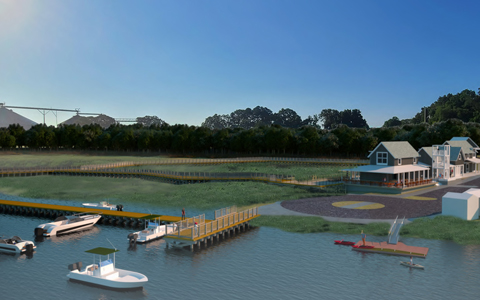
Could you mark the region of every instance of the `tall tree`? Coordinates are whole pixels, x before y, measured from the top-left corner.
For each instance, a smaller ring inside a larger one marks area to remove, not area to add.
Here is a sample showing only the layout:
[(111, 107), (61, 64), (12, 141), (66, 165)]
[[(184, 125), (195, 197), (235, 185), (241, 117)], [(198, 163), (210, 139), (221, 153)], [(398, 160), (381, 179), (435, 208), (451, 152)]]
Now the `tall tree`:
[(341, 122), (341, 115), (339, 111), (334, 109), (323, 109), (319, 115), (321, 121), (324, 129), (330, 130), (334, 128), (340, 124)]

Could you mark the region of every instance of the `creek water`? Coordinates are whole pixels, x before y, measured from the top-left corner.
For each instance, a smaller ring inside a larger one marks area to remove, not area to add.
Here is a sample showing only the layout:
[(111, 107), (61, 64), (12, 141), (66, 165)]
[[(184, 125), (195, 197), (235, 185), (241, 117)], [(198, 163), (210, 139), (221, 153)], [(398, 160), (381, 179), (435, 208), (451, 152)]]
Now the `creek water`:
[[(93, 229), (62, 236), (36, 240), (37, 249), (32, 256), (0, 253), (0, 299), (210, 299), (434, 299), (472, 299), (478, 296), (480, 289), (480, 246), (462, 246), (452, 242), (409, 238), (401, 239), (404, 244), (431, 248), (427, 258), (413, 261), (425, 266), (425, 270), (411, 269), (400, 265), (400, 260), (407, 261), (409, 257), (404, 257), (354, 252), (349, 246), (334, 245), (333, 240), (342, 239), (357, 242), (361, 235), (344, 235), (329, 233), (303, 234), (289, 233), (273, 228), (264, 227), (251, 229), (193, 252), (185, 249), (167, 249), (164, 240), (158, 240), (143, 245), (129, 246), (127, 235), (135, 230), (131, 228), (97, 225)], [(68, 265), (81, 260), (85, 266), (93, 261), (93, 257), (84, 251), (97, 247), (111, 247), (107, 239), (120, 250), (116, 256), (116, 267), (145, 274), (150, 279), (143, 289), (132, 291), (120, 291), (108, 290), (67, 280)], [(34, 240), (34, 228), (39, 224), (51, 221), (47, 219), (14, 215), (0, 214), (0, 235), (9, 236), (17, 235), (27, 240)], [(153, 213), (172, 213), (178, 210), (156, 208)], [(379, 242), (386, 238), (368, 236), (368, 240)], [(51, 199), (50, 203), (73, 205), (71, 201), (62, 203)], [(139, 206), (136, 211), (146, 211)]]

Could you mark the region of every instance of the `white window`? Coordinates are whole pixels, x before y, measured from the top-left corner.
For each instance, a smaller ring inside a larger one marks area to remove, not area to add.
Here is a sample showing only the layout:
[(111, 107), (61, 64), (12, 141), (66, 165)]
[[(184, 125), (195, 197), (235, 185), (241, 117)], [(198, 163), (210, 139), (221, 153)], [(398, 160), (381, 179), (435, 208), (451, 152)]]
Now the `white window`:
[(417, 158), (413, 158), (413, 164), (417, 164)]
[(387, 165), (388, 159), (388, 153), (386, 152), (377, 152), (377, 165)]
[(398, 165), (402, 165), (402, 160), (400, 157), (398, 160)]

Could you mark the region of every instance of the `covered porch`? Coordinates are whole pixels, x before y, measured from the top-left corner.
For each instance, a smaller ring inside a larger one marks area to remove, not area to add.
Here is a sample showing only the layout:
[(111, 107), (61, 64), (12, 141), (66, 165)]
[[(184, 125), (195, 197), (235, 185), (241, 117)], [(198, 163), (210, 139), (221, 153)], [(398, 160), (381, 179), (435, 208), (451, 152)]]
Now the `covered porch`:
[(391, 188), (397, 188), (401, 189), (425, 185), (432, 184), (432, 180), (429, 166), (422, 164), (414, 164), (416, 165), (392, 166), (367, 165), (349, 169), (343, 169), (347, 172), (343, 180), (345, 183), (375, 186)]

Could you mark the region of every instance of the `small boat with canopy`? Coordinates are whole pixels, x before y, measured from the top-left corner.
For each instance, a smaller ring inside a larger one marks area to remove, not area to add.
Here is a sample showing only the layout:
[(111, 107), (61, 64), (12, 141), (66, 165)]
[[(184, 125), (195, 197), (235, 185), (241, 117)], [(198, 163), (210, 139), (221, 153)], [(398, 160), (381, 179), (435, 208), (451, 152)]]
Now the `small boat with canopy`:
[[(141, 288), (148, 282), (148, 278), (144, 275), (140, 273), (116, 268), (115, 253), (120, 250), (108, 248), (99, 247), (86, 251), (85, 252), (93, 254), (93, 264), (87, 265), (82, 271), (82, 262), (79, 262), (69, 265), (70, 273), (66, 276), (71, 280), (106, 287), (116, 289), (130, 289)], [(109, 257), (113, 253), (113, 260)], [(96, 260), (96, 256), (98, 256), (98, 260)]]

